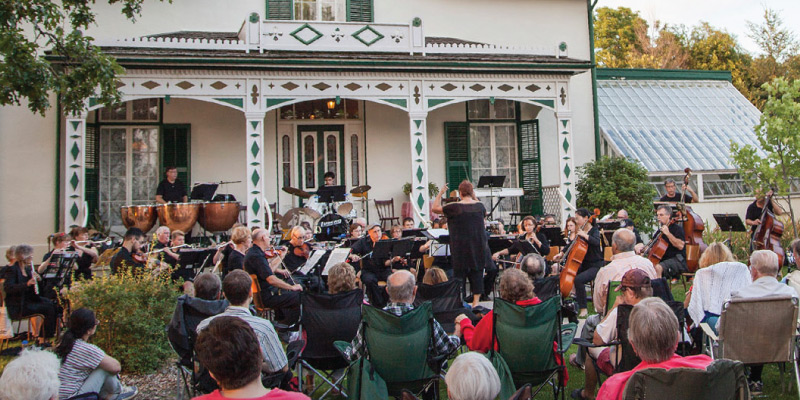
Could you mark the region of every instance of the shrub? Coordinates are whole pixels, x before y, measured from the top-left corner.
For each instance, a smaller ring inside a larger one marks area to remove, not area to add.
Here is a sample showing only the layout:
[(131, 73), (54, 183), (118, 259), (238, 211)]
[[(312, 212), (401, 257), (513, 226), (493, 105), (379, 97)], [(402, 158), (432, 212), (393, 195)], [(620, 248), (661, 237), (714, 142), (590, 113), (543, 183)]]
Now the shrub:
[(162, 365), (172, 354), (164, 329), (173, 312), (177, 295), (174, 284), (170, 279), (169, 273), (154, 275), (149, 272), (125, 272), (75, 283), (67, 295), (73, 310), (83, 306), (94, 311), (100, 324), (92, 341), (115, 359), (119, 359), (125, 372), (145, 373), (154, 371)]
[(578, 192), (577, 207), (585, 207), (591, 211), (595, 208), (599, 208), (602, 215), (612, 212), (615, 218), (618, 209), (626, 209), (640, 232), (650, 232), (654, 225), (653, 199), (656, 195), (655, 189), (648, 181), (648, 173), (644, 166), (638, 161), (620, 157), (604, 157), (585, 164), (578, 168), (578, 180), (576, 187)]

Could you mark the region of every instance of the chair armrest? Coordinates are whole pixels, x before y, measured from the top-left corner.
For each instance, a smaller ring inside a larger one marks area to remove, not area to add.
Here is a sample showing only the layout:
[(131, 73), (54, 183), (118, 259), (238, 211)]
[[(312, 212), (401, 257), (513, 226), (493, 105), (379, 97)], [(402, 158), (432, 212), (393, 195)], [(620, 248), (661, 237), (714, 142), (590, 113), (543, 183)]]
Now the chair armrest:
[(341, 354), (344, 359), (349, 361), (350, 359), (348, 355), (348, 350), (350, 347), (350, 342), (338, 340), (333, 342), (333, 344), (337, 351)]
[(575, 334), (577, 330), (577, 323), (568, 323), (561, 326), (561, 346), (559, 350), (560, 353), (565, 353), (576, 339)]
[(715, 342), (718, 341), (718, 337), (708, 323), (703, 322), (703, 323), (699, 324), (704, 333)]
[(606, 347), (613, 346), (621, 344), (621, 342), (617, 340), (607, 343), (597, 345), (592, 342), (582, 338), (574, 338), (573, 343), (581, 347), (592, 348)]

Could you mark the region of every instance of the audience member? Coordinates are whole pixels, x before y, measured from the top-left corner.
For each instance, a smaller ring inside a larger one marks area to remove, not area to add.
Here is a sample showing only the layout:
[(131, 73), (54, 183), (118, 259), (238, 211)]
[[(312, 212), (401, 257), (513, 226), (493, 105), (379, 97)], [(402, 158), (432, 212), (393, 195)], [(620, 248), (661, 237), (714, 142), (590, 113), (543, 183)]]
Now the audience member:
[(680, 338), (679, 323), (672, 309), (658, 297), (651, 297), (640, 301), (632, 310), (629, 321), (628, 337), (631, 345), (635, 352), (642, 362), (631, 370), (613, 375), (605, 381), (598, 392), (597, 399), (606, 400), (621, 400), (626, 383), (633, 373), (646, 368), (660, 368), (668, 370), (672, 368), (687, 368), (704, 369), (713, 361), (709, 356), (702, 355), (682, 357), (675, 354)]
[[(798, 293), (791, 287), (778, 281), (777, 276), (780, 269), (778, 258), (776, 254), (769, 250), (757, 250), (752, 253), (750, 257), (750, 274), (753, 282), (749, 285), (732, 291), (729, 298), (743, 298), (752, 299), (773, 296), (790, 296), (794, 298), (798, 298)], [(762, 393), (763, 389), (762, 373), (763, 369), (763, 364), (750, 366), (749, 384), (751, 395), (757, 395)]]
[(645, 272), (650, 279), (656, 279), (657, 275), (653, 265), (648, 259), (635, 254), (634, 247), (636, 243), (636, 238), (632, 230), (624, 229), (620, 229), (615, 231), (612, 237), (612, 261), (598, 271), (594, 284), (593, 301), (595, 310), (601, 315), (605, 314), (608, 285), (610, 281), (619, 281), (626, 272), (633, 269), (640, 269)]
[(279, 338), (271, 322), (265, 319), (252, 315), (249, 309), (252, 298), (252, 280), (248, 274), (240, 270), (234, 270), (229, 273), (223, 282), (223, 291), (226, 298), (230, 303), (223, 313), (205, 319), (197, 327), (198, 334), (204, 330), (213, 320), (227, 316), (237, 317), (246, 322), (256, 333), (261, 349), (263, 362), (262, 371), (269, 374), (281, 371), (288, 371), (288, 362)]
[[(205, 329), (199, 333), (197, 341), (197, 357), (201, 365), (205, 366), (221, 388), (209, 394), (195, 398), (194, 400), (219, 400), (228, 399), (279, 400), (310, 399), (301, 393), (286, 392), (280, 389), (268, 389), (263, 386), (261, 379), (262, 366), (268, 363), (264, 359), (263, 352), (259, 351), (259, 340), (251, 325), (239, 318), (231, 316), (221, 316), (212, 320)], [(240, 275), (234, 270), (226, 279), (226, 284), (231, 276)]]
[(56, 305), (50, 300), (38, 294), (38, 282), (42, 279), (33, 269), (33, 248), (26, 244), (16, 246), (15, 255), (15, 265), (7, 269), (4, 278), (5, 303), (9, 317), (14, 321), (30, 315), (40, 314), (44, 316), (44, 338), (51, 338), (55, 335), (56, 323)]
[(57, 400), (60, 386), (58, 375), (60, 363), (56, 355), (49, 351), (31, 350), (24, 350), (18, 357), (12, 360), (6, 365), (0, 378), (0, 399), (17, 400)]
[(448, 278), (444, 270), (438, 267), (430, 267), (425, 273), (423, 277), (422, 284), (429, 285), (434, 285), (448, 281)]
[(203, 272), (196, 277), (194, 282), (195, 298), (185, 294), (178, 297), (176, 306), (171, 320), (167, 328), (168, 338), (172, 346), (184, 365), (192, 365), (191, 359), (194, 346), (193, 341), (196, 329), (200, 322), (209, 317), (222, 313), (229, 305), (228, 300), (220, 299), (221, 291), (221, 281), (217, 275), (209, 272)]
[(692, 326), (696, 328), (703, 322), (708, 322), (710, 326), (715, 327), (725, 300), (730, 298), (732, 292), (748, 285), (752, 282), (747, 266), (741, 263), (736, 262), (730, 250), (722, 243), (711, 243), (703, 253), (699, 261), (699, 269), (696, 271), (692, 286), (686, 296), (684, 304), (693, 322)]
[(445, 378), (445, 382), (447, 387), (448, 398), (452, 400), (492, 400), (496, 398), (501, 389), (501, 385), (499, 377), (495, 369), (489, 360), (482, 354), (475, 352), (467, 352), (456, 357)]
[(354, 268), (349, 264), (345, 262), (341, 262), (332, 266), (328, 273), (328, 286), (330, 295), (348, 292), (356, 288), (356, 276)]
[(547, 265), (545, 260), (541, 255), (534, 253), (529, 253), (520, 260), (520, 270), (526, 273), (528, 277), (534, 285), (534, 292), (540, 300), (544, 301), (556, 295), (560, 295), (559, 275), (552, 275), (546, 276)]
[(93, 311), (85, 308), (79, 308), (70, 314), (69, 327), (62, 336), (55, 350), (56, 354), (62, 362), (58, 376), (60, 380), (59, 398), (64, 399), (86, 393), (98, 393), (102, 399), (122, 400), (134, 397), (139, 392), (135, 386), (127, 387), (121, 384), (118, 375), (121, 370), (121, 364), (98, 347), (93, 344), (88, 343), (89, 338), (94, 335), (99, 324)]
[[(602, 346), (619, 340), (617, 328), (617, 304), (636, 305), (642, 300), (653, 295), (651, 283), (653, 276), (640, 269), (629, 269), (622, 277), (619, 289), (620, 293), (617, 299), (617, 303), (604, 319), (599, 324), (594, 331), (592, 341), (594, 345)], [(585, 377), (583, 389), (575, 389), (570, 396), (577, 399), (593, 399), (599, 381), (597, 368), (607, 376), (612, 376), (621, 355), (618, 346), (600, 347), (589, 348), (588, 352), (594, 361), (585, 368)]]
[[(389, 303), (382, 309), (397, 316), (401, 316), (413, 310), (413, 302), (417, 289), (415, 277), (408, 271), (400, 270), (388, 276), (386, 289), (389, 297)], [(428, 349), (428, 359), (443, 355), (449, 355), (460, 346), (459, 329), (457, 325), (455, 335), (448, 335), (437, 321), (433, 320), (433, 326), (432, 339)], [(363, 329), (359, 326), (358, 332), (347, 351), (348, 358), (353, 360), (362, 355), (365, 349), (365, 343), (362, 335)]]

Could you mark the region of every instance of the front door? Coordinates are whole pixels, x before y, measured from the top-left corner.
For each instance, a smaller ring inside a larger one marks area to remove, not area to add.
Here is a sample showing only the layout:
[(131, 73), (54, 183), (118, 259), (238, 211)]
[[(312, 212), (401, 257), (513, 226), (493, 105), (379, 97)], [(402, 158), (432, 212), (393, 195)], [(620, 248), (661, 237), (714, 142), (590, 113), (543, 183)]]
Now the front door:
[(299, 183), (302, 190), (311, 192), (316, 191), (318, 187), (324, 185), (324, 174), (328, 172), (336, 173), (336, 185), (345, 185), (344, 143), (343, 139), (344, 125), (298, 125), (298, 145)]

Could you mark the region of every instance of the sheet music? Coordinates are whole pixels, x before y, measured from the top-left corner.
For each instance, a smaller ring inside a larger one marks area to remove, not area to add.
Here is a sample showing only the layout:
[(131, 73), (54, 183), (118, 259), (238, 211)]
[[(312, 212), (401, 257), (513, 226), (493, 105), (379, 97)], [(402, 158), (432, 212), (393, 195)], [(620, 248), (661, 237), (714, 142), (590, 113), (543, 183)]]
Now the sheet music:
[(435, 257), (440, 256), (450, 256), (450, 250), (449, 245), (446, 244), (432, 243), (430, 250), (430, 255)]
[(351, 250), (350, 248), (335, 248), (331, 253), (325, 266), (321, 274), (327, 276), (330, 268), (337, 264), (342, 262), (346, 262)]
[(447, 229), (428, 229), (427, 232), (433, 237), (437, 239), (442, 235), (449, 235), (449, 230)]
[(311, 270), (319, 261), (326, 252), (325, 250), (314, 250), (311, 255), (304, 265), (298, 270), (302, 275), (307, 275)]

